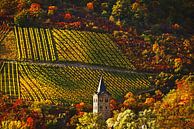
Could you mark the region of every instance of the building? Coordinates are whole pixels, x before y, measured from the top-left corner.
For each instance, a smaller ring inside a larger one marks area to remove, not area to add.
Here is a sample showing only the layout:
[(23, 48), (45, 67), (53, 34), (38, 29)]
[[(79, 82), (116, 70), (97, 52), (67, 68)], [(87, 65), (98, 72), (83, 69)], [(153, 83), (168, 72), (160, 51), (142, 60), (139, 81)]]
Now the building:
[(98, 113), (102, 114), (105, 120), (111, 116), (110, 107), (109, 103), (110, 103), (111, 96), (109, 92), (106, 89), (106, 87), (103, 80), (102, 76), (101, 76), (98, 87), (97, 91), (93, 96), (93, 113)]

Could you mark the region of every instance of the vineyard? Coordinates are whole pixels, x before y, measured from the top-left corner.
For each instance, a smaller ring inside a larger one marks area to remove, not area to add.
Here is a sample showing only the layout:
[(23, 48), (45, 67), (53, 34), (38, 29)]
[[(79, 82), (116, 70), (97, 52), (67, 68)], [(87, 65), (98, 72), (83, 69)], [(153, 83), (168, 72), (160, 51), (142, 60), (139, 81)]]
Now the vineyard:
[[(135, 68), (117, 47), (110, 34), (106, 33), (72, 30), (51, 29), (37, 28), (32, 27), (26, 28), (18, 27), (14, 26), (14, 31), (17, 48), (17, 55), (19, 62), (5, 61), (0, 64), (0, 80), (1, 84), (0, 87), (2, 92), (11, 96), (21, 98), (32, 101), (51, 100), (56, 103), (62, 101), (73, 103), (82, 101), (91, 103), (91, 97), (97, 88), (100, 76), (103, 75), (108, 90), (114, 98), (120, 98), (129, 91), (136, 93), (142, 90), (150, 89), (150, 83), (148, 80), (149, 74), (145, 74), (133, 72), (129, 72), (123, 73), (119, 71), (108, 69), (108, 68), (112, 67), (112, 69), (117, 68), (122, 68), (130, 70), (135, 70)], [(64, 63), (64, 62), (75, 63), (78, 65), (72, 66)], [(84, 64), (84, 67), (79, 67), (79, 63)], [(102, 69), (106, 66), (107, 69)], [(57, 65), (59, 63), (62, 65)], [(102, 68), (97, 68), (98, 66)], [(34, 62), (36, 63), (29, 63)]]
[(18, 67), (17, 62), (16, 64), (14, 63), (1, 63), (0, 68), (0, 73), (1, 71), (0, 78), (0, 88), (1, 92), (4, 92), (2, 93), (7, 94), (14, 98), (20, 98), (19, 82)]
[(194, 129), (194, 37), (194, 22), (193, 12), (194, 0), (100, 0), (0, 0), (0, 129), (93, 129), (161, 129)]
[[(120, 51), (117, 47), (110, 34), (84, 31), (54, 29), (34, 28), (23, 28), (14, 26), (14, 31), (17, 48), (17, 59), (21, 62), (15, 62), (5, 61), (0, 63), (0, 90), (5, 94), (15, 97), (33, 101), (50, 100), (54, 102), (64, 101), (69, 103), (73, 103), (82, 101), (87, 102), (91, 102), (91, 95), (95, 92), (98, 85), (99, 77), (103, 75), (108, 90), (115, 98), (119, 98), (129, 91), (136, 92), (142, 90), (149, 89), (150, 84), (148, 80), (148, 74), (135, 73), (135, 72), (122, 73), (118, 71), (111, 71), (103, 69), (95, 69), (89, 65), (94, 65), (122, 68), (132, 70), (136, 69)], [(54, 65), (58, 62), (62, 63), (66, 62), (83, 63), (89, 66), (87, 67), (83, 67), (67, 65), (62, 66), (58, 65)], [(36, 62), (38, 63), (31, 63), (27, 61)]]
[(98, 65), (115, 67), (131, 69), (135, 69), (133, 65), (129, 61), (121, 52), (117, 47), (110, 34), (84, 31), (70, 30), (51, 29), (35, 28), (30, 28), (14, 27), (16, 42), (17, 40), (18, 58), (19, 60), (32, 61), (36, 61), (69, 62), (79, 62)]
[(52, 40), (51, 33), (49, 29), (37, 28), (28, 28), (14, 27), (16, 40), (17, 44), (18, 54), (18, 58), (21, 60), (44, 61), (55, 61), (56, 59), (56, 55)]
[(110, 66), (123, 68), (134, 69), (134, 67), (129, 61), (118, 49), (115, 42), (111, 39), (111, 35), (109, 34), (100, 33), (84, 31), (70, 30), (68, 30), (52, 29), (54, 41), (55, 41), (58, 54), (58, 57), (60, 61), (75, 61), (87, 63), (92, 64), (96, 64)]
[(87, 102), (91, 102), (93, 93), (97, 90), (100, 75), (103, 75), (108, 90), (114, 98), (119, 98), (129, 91), (135, 92), (147, 89), (151, 86), (148, 80), (149, 75), (137, 73), (125, 73), (125, 74), (117, 72), (112, 72), (101, 70), (96, 70), (89, 68), (84, 68), (69, 66), (61, 67), (57, 66), (57, 67), (41, 65), (37, 65), (28, 63), (16, 63), (6, 62), (1, 68), (1, 90), (8, 94), (12, 96), (20, 92), (22, 98), (28, 100), (39, 101), (48, 99), (54, 101), (52, 102), (57, 102), (64, 101), (69, 103), (73, 103), (82, 101)]

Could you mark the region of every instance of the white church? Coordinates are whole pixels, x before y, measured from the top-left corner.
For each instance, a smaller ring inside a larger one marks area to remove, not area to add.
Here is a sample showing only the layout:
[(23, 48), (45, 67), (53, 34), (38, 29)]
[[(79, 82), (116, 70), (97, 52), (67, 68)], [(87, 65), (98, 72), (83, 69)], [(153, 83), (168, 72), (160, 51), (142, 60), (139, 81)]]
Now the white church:
[(111, 97), (111, 95), (106, 89), (106, 87), (103, 80), (103, 77), (101, 76), (98, 87), (97, 91), (93, 96), (93, 113), (98, 113), (103, 115), (103, 117), (105, 120), (109, 118), (110, 117), (111, 117), (110, 105), (109, 105)]

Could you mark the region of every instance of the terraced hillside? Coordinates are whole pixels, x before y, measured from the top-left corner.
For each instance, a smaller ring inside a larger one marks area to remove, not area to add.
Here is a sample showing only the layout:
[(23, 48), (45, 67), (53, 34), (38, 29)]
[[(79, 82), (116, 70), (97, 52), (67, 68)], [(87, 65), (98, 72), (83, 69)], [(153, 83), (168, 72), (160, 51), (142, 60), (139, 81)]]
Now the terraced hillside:
[(82, 101), (87, 102), (91, 102), (93, 93), (97, 90), (97, 88), (100, 76), (103, 75), (108, 90), (114, 98), (119, 98), (128, 92), (131, 91), (135, 93), (150, 88), (150, 83), (148, 80), (149, 74), (145, 74), (133, 72), (135, 68), (117, 47), (110, 34), (73, 30), (50, 29), (38, 28), (28, 28), (14, 27), (14, 31), (17, 48), (17, 61), (5, 61), (0, 63), (0, 91), (4, 93), (17, 98), (21, 98), (34, 101), (51, 100), (56, 103), (62, 101), (69, 103), (73, 103)]
[(28, 28), (14, 27), (16, 40), (17, 44), (18, 54), (18, 58), (21, 60), (44, 61), (55, 61), (56, 59), (56, 55), (53, 44), (50, 30), (49, 29), (37, 28)]
[(84, 31), (71, 30), (67, 30), (53, 29), (52, 32), (54, 40), (55, 41), (58, 54), (58, 57), (60, 61), (77, 61), (92, 64), (96, 64), (123, 68), (134, 69), (134, 67), (124, 55), (118, 49), (116, 45), (111, 38), (111, 35), (109, 34), (100, 33)]
[(27, 28), (15, 27), (15, 35), (17, 43), (18, 54), (19, 60), (41, 61), (62, 62), (79, 62), (98, 65), (125, 68), (130, 70), (134, 70), (135, 68), (129, 61), (121, 52), (117, 47), (115, 42), (111, 38), (110, 34), (91, 32), (86, 31), (68, 30), (53, 29), (33, 28)]
[[(21, 98), (29, 100), (34, 100), (39, 101), (48, 99), (58, 103), (60, 100), (64, 100), (67, 102), (73, 103), (82, 101), (87, 102), (91, 102), (93, 93), (97, 90), (100, 75), (103, 75), (108, 90), (112, 95), (113, 97), (118, 98), (122, 96), (129, 91), (136, 92), (140, 90), (144, 90), (149, 88), (150, 84), (147, 78), (149, 75), (137, 73), (127, 73), (113, 72), (102, 70), (96, 70), (89, 68), (85, 68), (69, 66), (64, 66), (62, 67), (39, 65), (27, 63), (16, 63), (6, 62), (1, 69), (0, 79), (1, 85), (1, 91), (7, 91), (5, 92), (11, 95), (16, 93), (20, 94)], [(13, 90), (11, 87), (16, 87), (18, 86), (13, 84), (20, 84), (19, 85), (17, 90)], [(18, 81), (17, 83), (14, 81)], [(16, 66), (18, 69), (17, 71)]]

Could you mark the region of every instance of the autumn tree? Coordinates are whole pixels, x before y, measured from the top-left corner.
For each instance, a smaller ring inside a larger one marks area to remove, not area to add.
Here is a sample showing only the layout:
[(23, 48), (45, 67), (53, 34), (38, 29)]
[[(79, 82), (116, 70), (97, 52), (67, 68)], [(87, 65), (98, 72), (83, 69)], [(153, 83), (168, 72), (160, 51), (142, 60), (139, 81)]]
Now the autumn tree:
[(130, 20), (131, 11), (130, 9), (131, 1), (127, 0), (117, 0), (115, 4), (114, 6), (113, 4), (111, 16), (114, 18), (115, 24), (116, 22), (119, 26), (121, 24), (119, 23), (121, 19), (122, 23), (123, 23), (127, 20)]
[(17, 8), (17, 0), (0, 0), (0, 14), (3, 15), (12, 15), (16, 13), (17, 11), (16, 12)]
[(135, 114), (132, 110), (128, 109), (124, 111), (119, 113), (115, 113), (113, 118), (109, 118), (106, 122), (108, 126), (109, 127), (113, 127), (115, 129), (120, 129), (127, 128), (134, 129), (141, 128), (143, 129), (143, 127), (146, 128), (157, 128), (157, 124), (155, 120), (156, 118), (156, 117), (153, 111), (149, 109), (150, 110), (145, 109), (144, 111), (141, 111), (137, 114)]
[(115, 19), (113, 21), (118, 25), (124, 26), (128, 26), (130, 25), (139, 27), (147, 25), (147, 12), (147, 6), (144, 1), (137, 1), (121, 0), (117, 0), (115, 4), (114, 4), (112, 8), (111, 19)]
[[(37, 3), (41, 5), (45, 8), (47, 8), (49, 6), (53, 6), (54, 5), (58, 7), (62, 6), (63, 5), (63, 1), (65, 0), (30, 0), (32, 4), (33, 3)], [(69, 0), (69, 2), (70, 2), (70, 1)]]
[(194, 103), (193, 99), (194, 97), (194, 87), (193, 76), (188, 76), (190, 77), (184, 76), (181, 80), (177, 80), (176, 82), (177, 88), (176, 90), (172, 90), (161, 100), (163, 101), (156, 102), (154, 108), (157, 118), (157, 122), (160, 126), (160, 128), (178, 128), (176, 129), (188, 128), (188, 129), (193, 127), (194, 123), (194, 116), (193, 111), (194, 111), (193, 107)]
[(28, 9), (29, 8), (31, 4), (31, 0), (18, 0), (17, 11), (19, 12), (23, 10), (24, 9)]
[(29, 11), (24, 9), (25, 10), (23, 10), (16, 15), (15, 15), (14, 19), (14, 23), (19, 26), (27, 26), (28, 25), (28, 21)]
[(160, 55), (160, 47), (158, 43), (156, 42), (155, 42), (152, 47), (152, 50), (155, 54), (155, 63), (158, 64), (159, 63)]
[(78, 122), (77, 127), (76, 129), (106, 129), (106, 125), (105, 120), (104, 122), (102, 115), (100, 114), (86, 113), (82, 116), (84, 117), (79, 118), (79, 124)]

